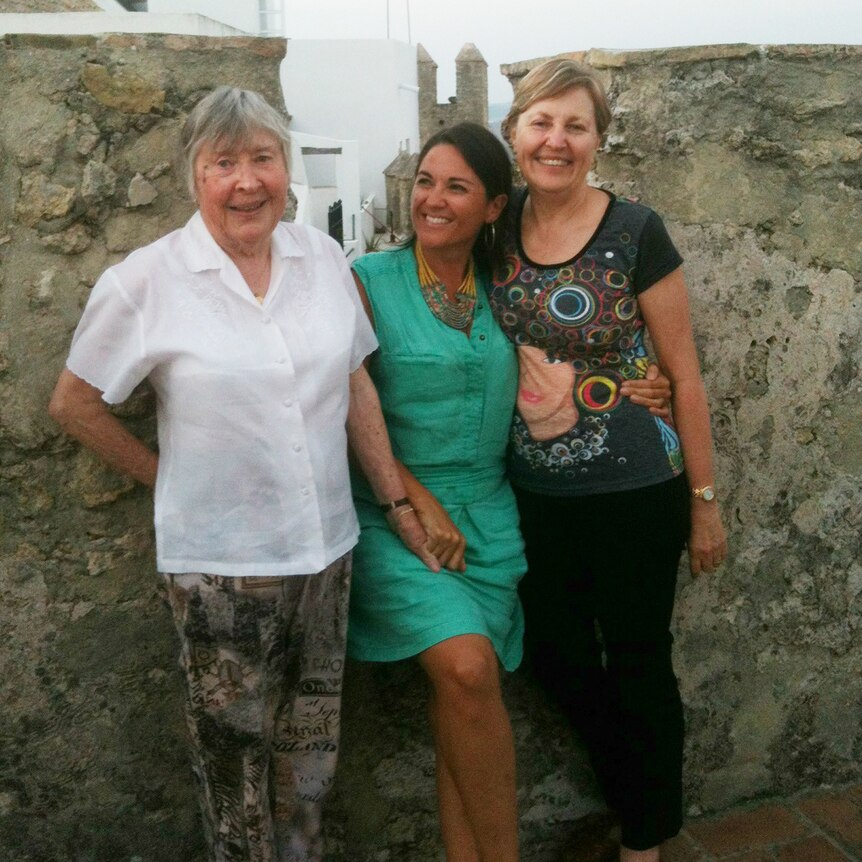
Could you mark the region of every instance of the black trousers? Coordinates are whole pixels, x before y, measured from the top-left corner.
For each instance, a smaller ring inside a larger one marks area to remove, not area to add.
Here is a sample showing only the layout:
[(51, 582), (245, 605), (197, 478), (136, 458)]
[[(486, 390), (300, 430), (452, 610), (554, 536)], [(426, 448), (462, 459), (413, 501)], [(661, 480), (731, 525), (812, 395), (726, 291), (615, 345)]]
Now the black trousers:
[(683, 714), (677, 681), (672, 668), (670, 626), (679, 560), (688, 535), (690, 498), (685, 476), (637, 490), (578, 497), (550, 497), (516, 489), (529, 570), (520, 587), (526, 618), (527, 656), (541, 685), (560, 705), (585, 743), (606, 801), (620, 815), (623, 844), (632, 849), (645, 850), (678, 833), (682, 822), (682, 768)]

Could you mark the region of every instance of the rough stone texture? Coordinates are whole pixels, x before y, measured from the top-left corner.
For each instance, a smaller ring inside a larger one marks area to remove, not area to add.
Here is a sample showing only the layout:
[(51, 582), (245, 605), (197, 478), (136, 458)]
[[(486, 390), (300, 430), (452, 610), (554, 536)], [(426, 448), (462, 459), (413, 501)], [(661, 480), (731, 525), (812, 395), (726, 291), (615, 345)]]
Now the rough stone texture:
[[(690, 811), (715, 809), (740, 798), (860, 779), (860, 620), (862, 585), (860, 558), (859, 242), (860, 48), (728, 49), (591, 56), (615, 92), (617, 120), (599, 164), (601, 176), (622, 192), (639, 195), (662, 211), (687, 260), (697, 335), (714, 410), (724, 511), (732, 528), (732, 559), (716, 576), (680, 583), (676, 649), (689, 718), (687, 798)], [(202, 858), (193, 789), (185, 757), (173, 631), (155, 590), (149, 496), (59, 435), (44, 408), (89, 289), (106, 265), (183, 222), (191, 209), (170, 166), (179, 123), (198, 96), (219, 82), (254, 87), (277, 103), (281, 41), (114, 35), (102, 37), (7, 37), (0, 47), (0, 477), (0, 856), (3, 862), (199, 862)], [(425, 719), (425, 686), (412, 665), (348, 667), (343, 759), (328, 815), (328, 862), (431, 862), (438, 859), (432, 750)], [(525, 675), (505, 680), (520, 759), (519, 795), (526, 862), (558, 860), (578, 817), (600, 807), (582, 752)], [(134, 431), (152, 439), (152, 399), (142, 390), (118, 410)]]
[[(226, 82), (261, 90), (277, 105), (281, 100), (277, 66), (286, 46), (283, 40), (126, 36), (95, 37), (6, 36), (0, 46), (0, 318), (0, 670), (0, 858), (5, 862), (127, 862), (189, 862), (199, 856), (201, 845), (193, 787), (184, 749), (180, 688), (175, 668), (175, 635), (155, 590), (149, 496), (60, 436), (44, 409), (90, 287), (103, 269), (127, 251), (180, 225), (193, 210), (171, 168), (180, 123), (192, 105), (215, 84)], [(153, 439), (152, 402), (142, 391), (119, 410), (134, 430)]]
[(0, 0), (0, 13), (50, 13), (103, 11), (99, 5), (92, 0)]
[[(714, 810), (743, 798), (859, 779), (860, 774), (862, 694), (860, 620), (862, 616), (862, 398), (860, 325), (862, 306), (862, 48), (856, 46), (720, 47), (616, 54), (597, 51), (572, 56), (591, 64), (607, 83), (615, 116), (597, 164), (597, 177), (618, 193), (635, 196), (660, 211), (685, 257), (695, 331), (712, 407), (721, 507), (730, 530), (730, 558), (717, 574), (694, 581), (683, 574), (678, 596), (676, 653), (688, 718), (686, 789), (690, 811)], [(538, 60), (502, 67), (515, 80)]]
[(384, 171), (386, 180), (387, 202), (387, 210), (390, 215), (391, 223), (391, 229), (398, 234), (404, 235), (411, 230), (411, 221), (410, 204), (412, 189), (418, 163), (418, 154), (408, 154), (402, 151), (387, 167)]
[(456, 95), (446, 103), (437, 104), (437, 65), (421, 44), (417, 46), (417, 68), (418, 72), (420, 140), (422, 144), (439, 129), (463, 121), (472, 121), (486, 126), (488, 121), (488, 99), (487, 64), (475, 45), (466, 42), (456, 58)]

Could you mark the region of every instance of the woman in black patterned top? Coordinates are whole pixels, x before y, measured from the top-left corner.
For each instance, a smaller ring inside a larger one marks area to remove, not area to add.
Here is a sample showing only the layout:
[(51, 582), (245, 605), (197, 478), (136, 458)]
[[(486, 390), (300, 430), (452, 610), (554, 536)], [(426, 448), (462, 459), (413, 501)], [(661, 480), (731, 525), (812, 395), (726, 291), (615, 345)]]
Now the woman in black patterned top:
[[(504, 127), (527, 187), (511, 208), (513, 222), (506, 269), (497, 273), (491, 299), (499, 323), (519, 350), (520, 378), (508, 471), (518, 496), (530, 570), (521, 590), (527, 619), (527, 641), (537, 675), (565, 709), (587, 745), (608, 804), (619, 813), (622, 827), (621, 862), (658, 862), (661, 842), (677, 833), (681, 825), (682, 707), (672, 665), (670, 624), (679, 558), (686, 544), (692, 573), (711, 572), (726, 556), (726, 541), (715, 498), (709, 411), (694, 346), (680, 256), (655, 212), (588, 185), (587, 177), (611, 116), (605, 94), (594, 74), (570, 60), (555, 59), (536, 67), (522, 80)], [(627, 381), (644, 378), (650, 359), (643, 337), (648, 330), (658, 360), (673, 386), (673, 421), (655, 415), (628, 397)]]

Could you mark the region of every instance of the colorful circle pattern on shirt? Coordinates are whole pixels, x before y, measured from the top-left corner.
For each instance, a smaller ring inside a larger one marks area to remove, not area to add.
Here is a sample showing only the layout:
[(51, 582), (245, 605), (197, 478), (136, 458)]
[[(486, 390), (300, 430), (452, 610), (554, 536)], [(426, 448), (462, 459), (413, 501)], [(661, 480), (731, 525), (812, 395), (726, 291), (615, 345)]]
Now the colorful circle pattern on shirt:
[[(571, 494), (636, 487), (667, 479), (681, 472), (682, 460), (677, 435), (671, 424), (652, 416), (619, 394), (624, 380), (644, 377), (650, 360), (644, 342), (644, 321), (639, 309), (636, 293), (654, 283), (638, 284), (637, 265), (644, 232), (650, 232), (660, 220), (647, 208), (612, 198), (606, 216), (585, 248), (572, 260), (551, 267), (531, 263), (515, 240), (509, 244), (505, 267), (498, 272), (490, 296), (492, 307), (503, 330), (516, 345), (543, 349), (548, 363), (569, 363), (574, 371), (573, 399), (579, 419), (569, 431), (550, 441), (533, 440), (524, 418), (517, 414), (513, 425), (509, 469), (514, 483), (534, 490)], [(681, 259), (665, 233), (659, 246), (667, 259), (662, 276), (678, 266)]]

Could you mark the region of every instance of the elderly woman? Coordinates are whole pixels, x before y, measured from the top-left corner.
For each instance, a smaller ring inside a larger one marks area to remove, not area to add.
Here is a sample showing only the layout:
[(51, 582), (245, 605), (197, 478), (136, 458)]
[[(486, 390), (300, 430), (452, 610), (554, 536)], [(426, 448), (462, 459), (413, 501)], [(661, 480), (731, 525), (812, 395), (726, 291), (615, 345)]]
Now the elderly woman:
[[(311, 228), (281, 223), (287, 198), (289, 144), (285, 120), (256, 93), (223, 86), (202, 100), (190, 114), (182, 133), (183, 161), (199, 210), (186, 225), (108, 269), (93, 288), (49, 408), (62, 427), (112, 465), (154, 489), (157, 560), (181, 640), (181, 665), (187, 678), (187, 712), (207, 840), (212, 862), (317, 862), (321, 857), (319, 806), (331, 783), (337, 753), (351, 555), (359, 531), (350, 496), (345, 429), (388, 524), (435, 569), (439, 568), (423, 547), (426, 537), (412, 510), (402, 502), (407, 493), (392, 457), (375, 391), (362, 362), (377, 346), (338, 244)], [(129, 433), (105, 405), (122, 402), (145, 377), (157, 393), (159, 454)]]
[[(507, 468), (518, 498), (529, 572), (522, 585), (527, 641), (537, 673), (559, 699), (586, 742), (608, 803), (618, 811), (622, 826), (621, 862), (656, 862), (660, 843), (676, 833), (681, 825), (682, 706), (672, 666), (670, 625), (679, 556), (687, 543), (691, 572), (711, 571), (725, 558), (726, 544), (714, 488), (709, 414), (692, 335), (680, 257), (656, 213), (589, 185), (587, 179), (611, 115), (603, 89), (593, 73), (565, 58), (542, 63), (521, 80), (504, 127), (528, 189), (513, 201), (507, 265), (498, 272), (490, 297), (496, 318), (518, 350), (520, 371), (517, 407)], [(659, 363), (672, 382), (674, 425), (622, 396), (627, 382), (644, 376), (650, 359), (643, 338), (648, 330)]]

